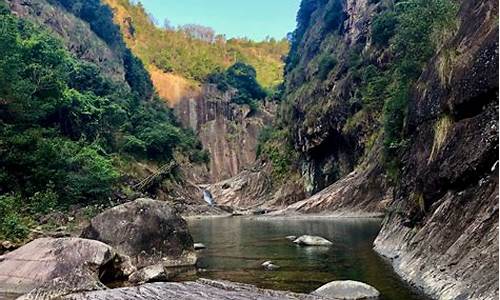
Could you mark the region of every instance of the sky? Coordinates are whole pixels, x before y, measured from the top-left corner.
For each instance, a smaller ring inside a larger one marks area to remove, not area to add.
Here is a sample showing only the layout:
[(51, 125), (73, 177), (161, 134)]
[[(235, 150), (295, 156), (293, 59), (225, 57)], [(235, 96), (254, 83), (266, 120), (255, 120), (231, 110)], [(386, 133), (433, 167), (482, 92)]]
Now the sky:
[(278, 39), (284, 38), (288, 32), (292, 32), (295, 28), (296, 22), (296, 16), (300, 2), (300, 0), (141, 0), (142, 4), (159, 22), (162, 25), (165, 19), (169, 19), (173, 26), (188, 24), (197, 24), (211, 27), (219, 34), (225, 34), (227, 38), (238, 37), (247, 37), (253, 40), (259, 41), (268, 36)]

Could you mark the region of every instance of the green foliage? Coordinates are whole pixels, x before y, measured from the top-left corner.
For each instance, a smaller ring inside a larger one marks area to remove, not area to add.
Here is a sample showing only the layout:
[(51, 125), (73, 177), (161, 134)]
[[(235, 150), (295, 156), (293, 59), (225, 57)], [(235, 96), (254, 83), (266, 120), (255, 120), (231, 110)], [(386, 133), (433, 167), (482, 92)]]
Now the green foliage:
[(27, 235), (29, 231), (27, 226), (20, 213), (20, 209), (19, 207), (20, 201), (19, 197), (11, 195), (0, 195), (0, 216), (3, 216), (0, 219), (0, 238), (3, 238), (15, 240), (20, 240), (24, 239)]
[[(147, 159), (161, 163), (171, 160), (175, 151), (182, 151), (198, 161), (206, 161), (206, 152), (202, 151), (200, 143), (192, 132), (180, 128), (172, 113), (159, 98), (148, 95), (147, 86), (130, 89), (122, 83), (116, 83), (103, 76), (97, 66), (76, 60), (63, 46), (60, 41), (47, 32), (25, 20), (19, 19), (9, 14), (0, 14), (0, 41), (0, 152), (0, 181), (1, 207), (0, 235), (22, 239), (25, 233), (25, 219), (28, 214), (42, 214), (74, 204), (107, 203), (120, 181), (121, 175), (114, 163), (121, 153), (127, 153), (129, 159)], [(134, 80), (145, 83), (149, 77), (135, 57), (137, 73), (128, 73), (128, 76), (141, 76)], [(114, 32), (100, 28), (107, 23), (95, 20), (95, 26), (103, 30), (100, 34), (111, 43)], [(102, 18), (86, 8), (70, 6), (70, 9)], [(77, 2), (64, 2), (73, 5)]]
[(323, 80), (327, 79), (328, 75), (337, 64), (338, 63), (336, 59), (332, 56), (328, 55), (323, 55), (325, 56), (322, 56), (319, 62), (318, 73), (318, 77), (322, 80)]
[(387, 46), (390, 40), (394, 35), (397, 26), (398, 20), (396, 13), (389, 11), (376, 16), (373, 21), (372, 28), (372, 39), (375, 45), (380, 46)]
[(259, 136), (257, 150), (257, 156), (266, 158), (270, 160), (273, 168), (272, 173), (274, 179), (278, 182), (285, 180), (292, 170), (297, 159), (297, 155), (290, 143), (290, 139), (286, 130), (273, 127), (266, 127), (261, 132)]
[(256, 109), (256, 105), (255, 100), (263, 100), (267, 95), (266, 91), (263, 89), (257, 81), (255, 69), (250, 65), (240, 62), (238, 62), (232, 66), (226, 71), (222, 73), (218, 72), (212, 75), (208, 79), (208, 81), (217, 85), (221, 90), (225, 91), (231, 88), (235, 90), (236, 94), (232, 99), (235, 103), (242, 104), (249, 104), (254, 109)]
[(61, 5), (66, 9), (89, 24), (92, 30), (123, 58), (125, 70), (125, 79), (131, 88), (139, 97), (147, 99), (152, 97), (154, 92), (151, 80), (141, 61), (134, 56), (130, 50), (126, 46), (124, 42), (119, 27), (113, 23), (113, 13), (110, 7), (104, 4), (99, 0), (48, 0), (51, 2)]
[(384, 121), (385, 139), (384, 144), (389, 157), (394, 157), (404, 144), (403, 135), (403, 129), (407, 112), (407, 104), (410, 90), (413, 83), (420, 75), (424, 66), (434, 53), (437, 45), (432, 37), (453, 24), (458, 9), (456, 3), (451, 0), (413, 0), (400, 3), (396, 6), (397, 29), (392, 41), (396, 58), (392, 68), (392, 82), (390, 96), (384, 106)]

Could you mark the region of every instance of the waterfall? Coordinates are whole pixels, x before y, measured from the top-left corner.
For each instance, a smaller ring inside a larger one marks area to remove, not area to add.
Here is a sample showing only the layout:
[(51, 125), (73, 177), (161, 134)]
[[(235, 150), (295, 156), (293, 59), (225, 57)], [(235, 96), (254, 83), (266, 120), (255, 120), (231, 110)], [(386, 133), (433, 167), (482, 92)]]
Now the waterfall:
[(203, 190), (203, 195), (204, 201), (208, 203), (210, 206), (214, 206), (215, 204), (215, 202), (211, 193), (207, 190)]

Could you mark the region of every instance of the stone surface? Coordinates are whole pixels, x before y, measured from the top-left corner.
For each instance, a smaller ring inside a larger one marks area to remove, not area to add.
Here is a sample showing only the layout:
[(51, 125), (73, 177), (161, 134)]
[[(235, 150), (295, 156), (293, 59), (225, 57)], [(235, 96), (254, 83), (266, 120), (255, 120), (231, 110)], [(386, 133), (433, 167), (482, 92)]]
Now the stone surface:
[(129, 278), (129, 282), (137, 284), (138, 283), (144, 283), (154, 281), (165, 281), (169, 279), (165, 270), (164, 266), (161, 264), (155, 264), (157, 265), (148, 266), (141, 269), (131, 274)]
[(109, 246), (98, 241), (75, 238), (63, 238), (59, 239), (45, 238), (40, 238), (12, 252), (0, 257), (0, 292), (25, 293), (44, 284), (48, 283), (54, 279), (67, 276), (72, 274), (79, 269), (89, 271), (92, 276), (97, 280), (105, 269), (112, 269), (116, 254), (114, 250)]
[(67, 296), (61, 299), (70, 300), (153, 300), (176, 299), (190, 300), (211, 299), (222, 299), (241, 300), (246, 299), (251, 300), (255, 299), (264, 300), (302, 299), (309, 300), (330, 299), (319, 296), (261, 289), (255, 287), (250, 285), (233, 283), (222, 281), (214, 281), (203, 279), (194, 282), (172, 283), (158, 283), (146, 284), (139, 287), (117, 289), (75, 294)]
[(361, 282), (353, 281), (334, 281), (317, 288), (312, 294), (326, 297), (334, 299), (353, 300), (374, 300), (379, 299), (380, 293), (373, 287), (367, 284)]
[(295, 243), (299, 245), (308, 246), (330, 246), (334, 244), (330, 241), (324, 238), (317, 236), (303, 235), (293, 241)]
[(207, 84), (195, 92), (180, 96), (174, 105), (174, 109), (185, 128), (192, 128), (198, 135), (203, 145), (203, 148), (208, 150), (210, 154), (209, 182), (216, 182), (230, 178), (252, 165), (256, 159), (256, 151), (259, 133), (265, 125), (270, 124), (273, 118), (272, 112), (274, 107), (270, 104), (256, 112), (252, 112), (247, 105), (237, 105), (231, 101), (234, 92), (230, 90), (226, 92), (218, 91), (215, 85)]
[(69, 273), (53, 279), (45, 283), (26, 294), (16, 299), (19, 300), (42, 300), (59, 299), (64, 296), (69, 294), (93, 291), (102, 290), (106, 289), (106, 286), (99, 281), (96, 273), (85, 268), (78, 268)]
[(83, 231), (82, 237), (101, 241), (112, 246), (121, 254), (129, 256), (133, 265), (140, 269), (144, 267), (161, 263), (167, 266), (175, 266), (192, 265), (196, 263), (196, 256), (194, 251), (192, 238), (188, 231), (187, 224), (167, 203), (150, 199), (138, 199), (138, 200), (111, 208), (92, 219), (89, 226)]

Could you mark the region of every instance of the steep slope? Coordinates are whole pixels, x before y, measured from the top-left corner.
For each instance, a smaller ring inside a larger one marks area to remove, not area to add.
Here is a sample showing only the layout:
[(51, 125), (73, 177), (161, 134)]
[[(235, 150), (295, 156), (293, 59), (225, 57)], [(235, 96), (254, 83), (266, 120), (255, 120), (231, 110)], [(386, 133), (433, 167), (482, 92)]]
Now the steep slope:
[[(30, 1), (1, 1), (0, 6), (0, 101), (0, 238), (17, 242), (27, 238), (31, 228), (42, 224), (47, 228), (69, 223), (68, 210), (76, 211), (97, 209), (133, 198), (144, 193), (155, 194), (165, 178), (172, 182), (183, 182), (175, 167), (181, 160), (196, 163), (204, 160), (200, 143), (192, 132), (181, 128), (172, 111), (156, 96), (149, 76), (142, 64), (126, 47), (118, 28), (113, 23), (111, 10), (97, 1), (34, 0)], [(152, 183), (137, 185), (144, 177), (152, 174)], [(58, 214), (59, 218), (46, 217)]]

